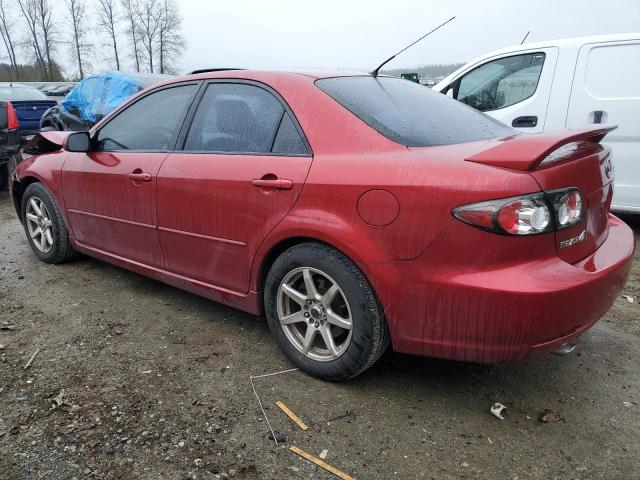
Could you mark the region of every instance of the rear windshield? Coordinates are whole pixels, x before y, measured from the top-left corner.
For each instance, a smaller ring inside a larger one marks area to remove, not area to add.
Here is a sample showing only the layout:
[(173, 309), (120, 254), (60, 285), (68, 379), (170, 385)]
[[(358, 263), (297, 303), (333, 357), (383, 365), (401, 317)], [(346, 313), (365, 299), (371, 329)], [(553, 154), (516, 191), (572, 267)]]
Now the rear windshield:
[(500, 138), (517, 134), (515, 130), (461, 103), (431, 89), (408, 80), (386, 77), (357, 76), (320, 79), (315, 82), (318, 87), (378, 132), (397, 143), (413, 147), (424, 147), (455, 144), (490, 139)]
[(29, 101), (48, 100), (45, 94), (34, 88), (29, 87), (7, 86), (0, 86), (0, 100), (17, 101)]

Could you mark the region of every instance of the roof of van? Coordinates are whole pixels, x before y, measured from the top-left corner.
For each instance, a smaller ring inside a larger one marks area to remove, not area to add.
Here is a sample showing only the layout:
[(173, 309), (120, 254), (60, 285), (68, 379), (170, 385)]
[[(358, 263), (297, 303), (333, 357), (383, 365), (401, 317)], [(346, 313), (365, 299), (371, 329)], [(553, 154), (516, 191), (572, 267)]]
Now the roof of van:
[(528, 43), (504, 48), (487, 53), (478, 58), (490, 57), (504, 53), (516, 51), (553, 47), (564, 48), (579, 47), (586, 44), (609, 42), (615, 42), (633, 40), (640, 40), (640, 31), (633, 33), (613, 34), (607, 35), (591, 36), (567, 38)]

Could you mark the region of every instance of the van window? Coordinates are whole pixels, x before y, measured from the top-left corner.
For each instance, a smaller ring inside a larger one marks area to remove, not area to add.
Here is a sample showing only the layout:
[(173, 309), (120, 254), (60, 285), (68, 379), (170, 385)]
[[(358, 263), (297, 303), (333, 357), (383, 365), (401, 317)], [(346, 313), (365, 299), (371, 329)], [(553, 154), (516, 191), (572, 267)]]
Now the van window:
[(602, 99), (619, 99), (623, 98), (640, 97), (640, 70), (637, 65), (640, 58), (640, 44), (615, 45), (594, 47), (589, 53), (585, 75), (585, 86), (593, 96)]
[(520, 102), (532, 96), (536, 91), (545, 59), (545, 53), (533, 53), (500, 58), (486, 63), (472, 70), (461, 78), (455, 98), (464, 103), (481, 111), (489, 111), (507, 107)]

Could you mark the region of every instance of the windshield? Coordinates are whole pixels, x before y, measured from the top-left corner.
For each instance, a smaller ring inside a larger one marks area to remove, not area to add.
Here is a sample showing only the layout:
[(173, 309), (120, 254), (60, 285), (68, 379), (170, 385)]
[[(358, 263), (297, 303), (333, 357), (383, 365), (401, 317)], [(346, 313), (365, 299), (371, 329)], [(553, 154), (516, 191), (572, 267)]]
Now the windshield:
[(35, 88), (18, 86), (11, 86), (5, 85), (0, 87), (0, 100), (17, 101), (30, 101), (47, 100), (47, 96)]
[(356, 77), (340, 77), (317, 80), (316, 85), (322, 90), (370, 126), (386, 137), (398, 143), (413, 147), (424, 147), (446, 145), (506, 137), (517, 134), (516, 131), (492, 118), (426, 87), (407, 80), (389, 77), (354, 76)]

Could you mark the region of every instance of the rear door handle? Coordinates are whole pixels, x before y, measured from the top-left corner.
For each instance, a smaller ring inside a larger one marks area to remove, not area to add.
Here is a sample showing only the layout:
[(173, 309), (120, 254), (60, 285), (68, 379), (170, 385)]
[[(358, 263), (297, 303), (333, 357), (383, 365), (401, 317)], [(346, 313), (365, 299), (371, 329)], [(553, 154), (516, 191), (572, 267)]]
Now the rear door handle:
[(293, 185), (293, 181), (286, 179), (255, 179), (251, 181), (252, 185), (261, 188), (266, 188), (284, 190), (288, 190), (292, 189)]
[(149, 173), (135, 171), (129, 174), (128, 173), (128, 178), (134, 182), (151, 182), (153, 176)]
[(527, 128), (536, 127), (538, 122), (538, 116), (521, 116), (516, 118), (512, 122), (512, 127), (519, 128)]

